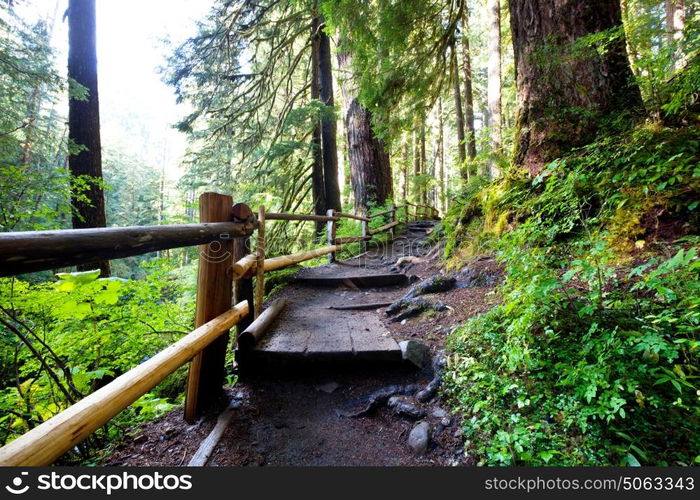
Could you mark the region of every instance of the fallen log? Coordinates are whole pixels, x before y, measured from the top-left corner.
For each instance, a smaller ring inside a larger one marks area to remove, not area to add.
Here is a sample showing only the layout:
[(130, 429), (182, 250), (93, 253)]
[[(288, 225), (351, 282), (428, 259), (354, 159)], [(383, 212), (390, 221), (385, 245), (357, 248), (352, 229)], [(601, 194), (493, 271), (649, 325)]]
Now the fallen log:
[(229, 405), (219, 416), (216, 424), (214, 428), (206, 438), (201, 442), (199, 447), (188, 464), (189, 467), (196, 466), (205, 466), (212, 454), (214, 450), (224, 433), (234, 414), (235, 410), (241, 403), (232, 401)]
[(268, 306), (269, 307), (241, 333), (238, 339), (239, 348), (246, 349), (251, 348), (264, 337), (270, 325), (286, 305), (285, 299), (278, 299)]

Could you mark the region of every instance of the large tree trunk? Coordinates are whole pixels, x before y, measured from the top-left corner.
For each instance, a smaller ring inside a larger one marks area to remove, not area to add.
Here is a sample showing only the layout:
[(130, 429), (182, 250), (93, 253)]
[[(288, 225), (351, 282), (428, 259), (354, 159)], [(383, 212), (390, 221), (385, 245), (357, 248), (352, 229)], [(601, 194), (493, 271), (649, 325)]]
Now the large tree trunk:
[[(312, 153), (313, 157), (312, 172), (312, 196), (314, 211), (315, 215), (326, 215), (327, 211), (325, 191), (323, 155), (322, 153), (321, 134), (321, 123), (319, 119), (315, 124), (312, 134)], [(319, 67), (320, 29), (320, 19), (316, 16), (312, 21), (312, 26), (311, 69), (310, 96), (312, 100), (320, 100), (320, 94)], [(321, 222), (316, 222), (315, 231), (317, 237), (321, 236), (325, 228), (325, 223)]]
[(451, 47), (453, 86), (453, 91), (455, 110), (456, 115), (455, 120), (457, 131), (459, 171), (461, 176), (465, 179), (469, 179), (470, 174), (469, 170), (466, 166), (466, 154), (464, 118), (462, 104), (462, 99), (459, 80), (459, 70), (457, 60), (456, 42), (453, 40)]
[[(106, 221), (102, 171), (96, 47), (96, 23), (95, 0), (70, 0), (68, 13), (69, 33), (68, 77), (87, 89), (88, 94), (86, 100), (71, 98), (69, 102), (69, 140), (83, 150), (69, 156), (69, 167), (71, 174), (71, 200), (73, 208), (72, 223), (74, 228), (106, 227)], [(109, 262), (103, 262), (99, 265), (102, 276), (109, 276)], [(78, 266), (78, 270), (87, 270), (82, 266)]]
[[(497, 154), (501, 152), (502, 132), (501, 99), (502, 87), (501, 64), (500, 6), (500, 0), (487, 0), (488, 44), (488, 68), (487, 99), (491, 124), (490, 131), (492, 151)], [(493, 178), (497, 177), (499, 173), (496, 162), (492, 160), (489, 165), (489, 175)], [(551, 6), (552, 10), (559, 8)]]
[(476, 141), (474, 119), (474, 104), (472, 82), (471, 51), (468, 35), (469, 31), (469, 12), (467, 6), (464, 4), (462, 18), (462, 68), (464, 76), (464, 102), (465, 114), (464, 112), (467, 156), (473, 160), (476, 155)]
[(402, 177), (403, 177), (401, 185), (402, 187), (402, 200), (406, 200), (408, 196), (409, 192), (408, 190), (409, 186), (409, 169), (410, 155), (409, 151), (410, 145), (410, 137), (407, 133), (403, 140), (402, 147)]
[(444, 147), (444, 125), (442, 99), (440, 95), (438, 98), (438, 148), (436, 155), (437, 155), (438, 169), (438, 185), (439, 189), (438, 194), (438, 201), (437, 206), (444, 211), (446, 196), (445, 160)]
[(426, 119), (425, 114), (421, 114), (420, 138), (420, 175), (422, 176), (420, 184), (420, 203), (427, 204), (427, 194), (428, 188), (425, 176), (429, 173), (427, 167), (426, 142)]
[(338, 50), (338, 60), (340, 71), (345, 76), (339, 80), (345, 106), (345, 124), (351, 183), (354, 195), (354, 205), (355, 211), (365, 213), (371, 204), (382, 205), (393, 196), (393, 189), (389, 155), (382, 140), (375, 135), (372, 125), (372, 114), (357, 100), (359, 92), (351, 76), (352, 72), (352, 63), (350, 54), (342, 50)]
[[(334, 113), (324, 113), (321, 120), (321, 136), (326, 205), (328, 209), (332, 208), (337, 211), (341, 210), (340, 194), (338, 180), (338, 169), (336, 135), (336, 118)], [(330, 40), (327, 34), (321, 29), (319, 33), (319, 81), (320, 99), (326, 106), (333, 107), (334, 103), (333, 81), (332, 77)]]
[(685, 66), (686, 62), (685, 54), (680, 46), (683, 38), (683, 32), (685, 25), (685, 0), (666, 0), (666, 20), (667, 40), (670, 46), (674, 48), (676, 58), (674, 62), (674, 68), (679, 69)]
[(537, 175), (547, 163), (571, 148), (582, 145), (593, 139), (600, 126), (602, 116), (637, 108), (642, 102), (637, 86), (632, 81), (632, 76), (626, 56), (624, 37), (618, 38), (600, 52), (594, 47), (571, 54), (570, 44), (581, 37), (619, 26), (621, 22), (620, 4), (616, 1), (604, 0), (565, 0), (558, 2), (555, 9), (552, 0), (510, 0), (510, 9), (516, 69), (516, 79), (519, 114), (516, 133), (515, 163), (529, 171), (531, 175)]

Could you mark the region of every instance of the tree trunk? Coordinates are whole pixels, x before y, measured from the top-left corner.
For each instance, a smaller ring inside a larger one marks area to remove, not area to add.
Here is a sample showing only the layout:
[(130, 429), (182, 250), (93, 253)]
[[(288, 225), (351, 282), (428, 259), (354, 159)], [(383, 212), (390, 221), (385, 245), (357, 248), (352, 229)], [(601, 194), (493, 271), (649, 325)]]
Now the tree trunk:
[(409, 183), (409, 173), (410, 154), (409, 150), (410, 146), (410, 141), (407, 133), (403, 140), (402, 149), (402, 171), (403, 177), (401, 187), (402, 185), (402, 200), (406, 200), (409, 193), (408, 189)]
[[(312, 153), (313, 157), (312, 172), (312, 196), (314, 211), (315, 215), (325, 215), (327, 211), (325, 191), (326, 189), (324, 179), (324, 168), (321, 139), (321, 123), (319, 118), (315, 123), (312, 135)], [(312, 100), (320, 100), (319, 63), (320, 31), (320, 19), (316, 16), (312, 21), (311, 71), (310, 96)], [(325, 227), (325, 223), (321, 222), (317, 222), (315, 226), (315, 233), (318, 239), (323, 234)]]
[[(502, 90), (501, 63), (500, 5), (500, 0), (487, 0), (488, 46), (489, 60), (488, 58), (487, 97), (491, 126), (490, 130), (492, 151), (496, 154), (500, 153), (502, 138), (501, 94)], [(489, 174), (493, 179), (499, 174), (496, 162), (492, 160), (489, 165), (490, 170)], [(549, 7), (554, 10), (559, 8)]]
[(625, 39), (621, 37), (609, 43), (601, 53), (594, 47), (571, 56), (570, 44), (581, 37), (619, 26), (621, 22), (620, 4), (616, 1), (602, 0), (565, 0), (555, 9), (543, 0), (510, 0), (510, 9), (516, 69), (516, 82), (520, 113), (516, 125), (515, 164), (524, 168), (532, 175), (537, 175), (547, 163), (571, 148), (585, 144), (595, 137), (604, 116), (637, 108), (642, 104), (639, 90), (632, 80), (632, 76), (625, 52)]
[(683, 32), (685, 25), (685, 0), (666, 0), (666, 20), (667, 40), (669, 45), (673, 47), (676, 58), (673, 65), (677, 69), (684, 67), (686, 62), (685, 55), (680, 46), (683, 38)]
[(421, 114), (420, 139), (420, 173), (421, 177), (420, 188), (420, 194), (419, 199), (422, 204), (427, 204), (427, 194), (428, 188), (425, 176), (428, 174), (426, 148), (426, 119), (425, 114)]
[(465, 133), (464, 117), (463, 113), (461, 92), (460, 88), (456, 49), (456, 42), (453, 40), (451, 47), (453, 82), (453, 91), (456, 117), (455, 124), (456, 122), (458, 146), (457, 144), (459, 166), (458, 166), (460, 174), (464, 179), (469, 179), (470, 175), (469, 169), (466, 166), (466, 156)]
[(439, 194), (438, 199), (440, 208), (444, 211), (446, 196), (445, 160), (444, 149), (444, 125), (443, 114), (442, 97), (439, 95), (438, 102), (438, 149), (437, 153), (439, 186)]
[[(341, 210), (340, 194), (338, 180), (338, 169), (336, 135), (336, 120), (335, 113), (323, 113), (321, 121), (321, 136), (324, 180), (326, 205), (327, 209)], [(333, 80), (332, 78), (331, 61), (330, 39), (323, 29), (323, 24), (319, 33), (319, 46), (318, 50), (319, 62), (319, 82), (320, 100), (327, 106), (333, 109), (334, 103)]]
[(463, 9), (462, 18), (462, 62), (464, 78), (464, 104), (465, 112), (464, 116), (465, 122), (466, 150), (467, 156), (473, 160), (476, 155), (476, 141), (474, 119), (474, 110), (472, 80), (471, 55), (470, 46), (468, 35), (469, 31), (469, 12), (466, 4)]
[[(106, 227), (106, 221), (102, 171), (96, 47), (96, 23), (95, 0), (70, 0), (68, 13), (69, 35), (68, 77), (87, 89), (87, 100), (69, 99), (69, 139), (72, 144), (83, 149), (69, 157), (69, 167), (71, 175), (71, 200), (73, 208), (72, 221), (73, 228)], [(102, 277), (109, 276), (109, 262), (103, 262), (99, 265)], [(78, 266), (78, 270), (87, 270), (82, 266)]]
[(359, 92), (351, 76), (352, 67), (351, 54), (338, 49), (338, 60), (340, 72), (346, 76), (340, 80), (340, 84), (344, 103), (346, 107), (344, 125), (345, 125), (351, 183), (354, 195), (354, 207), (356, 212), (365, 213), (371, 204), (383, 205), (393, 194), (392, 179), (389, 156), (385, 148), (384, 142), (374, 134), (372, 123), (372, 114), (359, 101), (357, 96)]

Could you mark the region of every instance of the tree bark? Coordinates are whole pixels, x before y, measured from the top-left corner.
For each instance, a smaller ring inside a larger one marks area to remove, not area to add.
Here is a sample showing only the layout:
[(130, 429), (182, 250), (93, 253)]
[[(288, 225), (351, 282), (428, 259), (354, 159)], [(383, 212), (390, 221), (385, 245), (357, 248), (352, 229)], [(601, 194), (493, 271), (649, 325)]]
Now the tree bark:
[[(337, 130), (335, 113), (326, 113), (321, 116), (321, 137), (326, 206), (328, 210), (332, 208), (337, 211), (341, 210), (340, 194), (338, 180), (338, 169), (336, 136)], [(319, 32), (319, 46), (318, 50), (319, 62), (319, 82), (320, 100), (327, 106), (333, 109), (334, 103), (333, 80), (332, 78), (330, 39), (323, 30), (323, 24)]]
[[(72, 219), (73, 228), (83, 228), (106, 227), (106, 221), (102, 170), (96, 46), (96, 21), (95, 0), (70, 0), (68, 13), (69, 35), (68, 73), (70, 79), (85, 87), (88, 93), (87, 100), (79, 100), (72, 97), (69, 101), (69, 138), (72, 144), (85, 149), (69, 156), (69, 168), (71, 175), (71, 200), (73, 208)], [(99, 264), (102, 277), (110, 276), (109, 262), (105, 261)], [(86, 270), (85, 266), (78, 265), (78, 270)]]
[(685, 25), (685, 0), (666, 0), (666, 19), (667, 41), (670, 46), (673, 47), (676, 58), (674, 62), (674, 68), (679, 69), (685, 66), (686, 61), (685, 56), (680, 46), (683, 36), (683, 32)]
[[(488, 58), (487, 99), (491, 124), (490, 131), (492, 151), (496, 154), (500, 153), (502, 140), (501, 94), (502, 90), (501, 59), (500, 9), (500, 0), (487, 0), (488, 46), (489, 60)], [(493, 179), (499, 174), (496, 162), (492, 160), (489, 164), (489, 174)], [(550, 7), (554, 10), (559, 7)]]
[(344, 124), (345, 124), (351, 183), (354, 195), (354, 207), (356, 212), (365, 213), (371, 204), (383, 205), (393, 194), (393, 188), (389, 156), (384, 143), (374, 132), (372, 125), (372, 114), (359, 101), (357, 96), (358, 92), (351, 76), (352, 68), (351, 54), (340, 50), (337, 55), (340, 71), (346, 76), (340, 80), (343, 97), (346, 108)]
[(474, 105), (472, 83), (471, 50), (468, 36), (469, 30), (469, 12), (466, 4), (463, 9), (462, 18), (462, 68), (464, 76), (464, 107), (465, 111), (464, 115), (465, 123), (466, 149), (467, 156), (473, 160), (476, 155), (476, 141), (474, 119)]
[(424, 112), (421, 116), (421, 122), (419, 138), (420, 138), (420, 175), (422, 176), (420, 184), (420, 194), (419, 199), (422, 204), (427, 204), (427, 195), (428, 187), (424, 176), (428, 174), (427, 164), (426, 145), (426, 118)]
[(443, 114), (442, 97), (439, 95), (438, 102), (438, 149), (437, 153), (438, 169), (438, 174), (439, 180), (438, 184), (439, 188), (438, 195), (439, 207), (444, 211), (446, 196), (445, 160), (444, 149), (444, 123)]
[[(312, 135), (312, 153), (313, 157), (312, 172), (312, 196), (314, 211), (315, 215), (325, 215), (327, 211), (326, 203), (324, 173), (324, 168), (321, 139), (321, 123), (319, 118), (315, 123)], [(320, 100), (319, 63), (320, 33), (320, 19), (316, 17), (312, 20), (311, 33), (312, 40), (311, 51), (311, 71), (310, 96), (312, 100)], [(323, 233), (325, 228), (325, 223), (317, 222), (315, 226), (315, 233), (318, 239)]]
[(458, 66), (457, 62), (456, 43), (453, 39), (451, 47), (452, 66), (453, 78), (453, 92), (456, 116), (455, 121), (457, 132), (458, 145), (457, 146), (459, 166), (458, 166), (460, 174), (464, 179), (469, 179), (470, 175), (469, 169), (466, 166), (466, 156), (465, 133), (464, 117), (462, 105), (462, 99), (460, 87)]
[(594, 138), (600, 127), (604, 116), (636, 109), (642, 104), (639, 89), (634, 83), (625, 51), (625, 37), (618, 37), (599, 52), (594, 46), (571, 55), (571, 43), (584, 36), (617, 27), (621, 24), (620, 2), (605, 0), (565, 0), (558, 3), (555, 9), (547, 0), (510, 0), (510, 10), (516, 70), (517, 96), (520, 110), (516, 126), (515, 164), (524, 168), (533, 176), (538, 174), (546, 164), (571, 148), (585, 144)]
[(402, 200), (406, 200), (409, 193), (408, 189), (409, 183), (409, 176), (410, 150), (409, 152), (410, 144), (410, 139), (407, 133), (403, 139), (402, 148), (402, 175), (403, 177), (401, 185), (402, 187)]

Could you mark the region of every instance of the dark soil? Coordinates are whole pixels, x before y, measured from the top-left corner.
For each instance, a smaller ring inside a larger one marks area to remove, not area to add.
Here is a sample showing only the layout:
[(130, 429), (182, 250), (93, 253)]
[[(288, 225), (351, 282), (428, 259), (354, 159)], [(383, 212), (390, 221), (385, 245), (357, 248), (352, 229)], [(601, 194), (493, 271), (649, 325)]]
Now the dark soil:
[[(417, 384), (420, 390), (433, 378), (430, 369), (421, 371), (405, 365), (375, 364), (371, 365), (311, 366), (293, 372), (248, 374), (234, 386), (226, 389), (226, 399), (239, 401), (240, 405), (207, 465), (214, 466), (400, 466), (440, 466), (473, 465), (474, 459), (464, 454), (459, 416), (450, 414), (449, 407), (438, 397), (422, 405), (409, 396), (407, 401), (426, 412), (431, 428), (430, 446), (424, 456), (416, 457), (407, 444), (408, 435), (416, 422), (403, 416), (395, 415), (385, 404), (363, 416), (352, 418), (341, 416), (341, 412), (376, 391), (391, 385), (406, 386)], [(103, 463), (116, 466), (185, 466), (214, 425), (217, 413), (208, 414), (193, 426), (183, 422), (181, 409), (177, 409), (133, 432)], [(499, 301), (492, 284), (457, 288), (445, 292), (421, 296), (428, 300), (444, 302), (450, 308), (443, 312), (431, 312), (392, 324), (383, 311), (378, 312), (394, 338), (418, 340), (429, 345), (434, 354), (442, 350), (446, 334), (465, 319), (488, 310)], [(437, 255), (428, 248), (413, 245), (424, 261), (411, 264), (406, 272), (423, 279), (441, 272)], [(493, 259), (481, 258), (470, 264), (472, 274), (499, 278), (501, 272)], [(363, 266), (387, 269), (396, 262), (397, 255), (385, 249), (380, 256), (371, 254), (364, 257)], [(386, 291), (386, 301), (393, 301), (409, 290), (392, 288)], [(283, 290), (280, 295), (295, 293), (292, 285)], [(381, 299), (381, 293), (373, 290), (372, 300)], [(365, 290), (348, 289), (348, 293), (364, 294)], [(413, 235), (414, 241), (426, 235)]]

